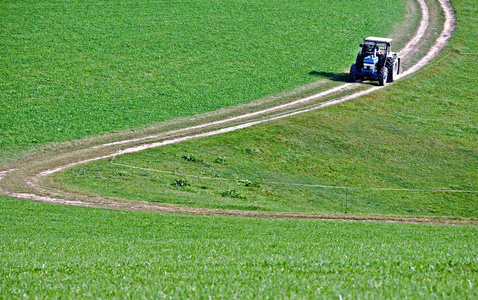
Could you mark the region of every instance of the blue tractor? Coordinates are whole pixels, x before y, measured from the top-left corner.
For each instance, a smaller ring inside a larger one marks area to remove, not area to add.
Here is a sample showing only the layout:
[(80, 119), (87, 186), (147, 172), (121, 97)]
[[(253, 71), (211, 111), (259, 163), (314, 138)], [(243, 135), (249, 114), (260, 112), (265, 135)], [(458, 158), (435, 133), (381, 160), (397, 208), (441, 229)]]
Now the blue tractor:
[(371, 79), (378, 80), (380, 86), (384, 86), (389, 82), (393, 82), (401, 70), (401, 63), (397, 53), (392, 52), (391, 47), (392, 39), (372, 37), (367, 37), (360, 46), (362, 48), (359, 52), (355, 63), (351, 65), (349, 76), (349, 82), (355, 82), (360, 79)]

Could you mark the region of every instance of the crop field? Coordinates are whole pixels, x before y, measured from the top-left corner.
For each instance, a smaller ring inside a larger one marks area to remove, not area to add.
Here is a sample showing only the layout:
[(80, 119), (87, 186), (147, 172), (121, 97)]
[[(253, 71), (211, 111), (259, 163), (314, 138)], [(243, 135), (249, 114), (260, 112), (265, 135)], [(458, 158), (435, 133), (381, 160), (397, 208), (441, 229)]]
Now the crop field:
[[(353, 55), (364, 33), (380, 35), (388, 34), (397, 20), (401, 20), (406, 12), (404, 1), (386, 0), (380, 7), (366, 0), (361, 0), (339, 5), (334, 1), (213, 1), (194, 0), (186, 1), (87, 1), (3, 1), (0, 5), (2, 16), (0, 20), (0, 81), (0, 111), (1, 149), (17, 152), (50, 142), (66, 141), (113, 131), (129, 129), (248, 102), (310, 83), (347, 69), (350, 63), (342, 57)], [(385, 16), (376, 22), (375, 14)]]
[(206, 298), (210, 296), (217, 298), (353, 298), (473, 298), (477, 297), (478, 269), (478, 226), (447, 226), (406, 224), (254, 219), (169, 215), (70, 207), (23, 201), (2, 199), (0, 210), (2, 221), (0, 235), (0, 295), (6, 298), (71, 298)]
[[(0, 298), (221, 298), (295, 298), (378, 299), (431, 298), (478, 299), (478, 213), (478, 113), (477, 109), (478, 41), (475, 32), (478, 3), (474, 0), (451, 0), (456, 16), (456, 28), (449, 44), (433, 62), (414, 75), (353, 101), (223, 134), (87, 163), (59, 171), (43, 182), (51, 197), (69, 193), (109, 203), (114, 198), (132, 209), (105, 209), (80, 199), (62, 205), (22, 199), (18, 194), (2, 195), (18, 187), (11, 181), (30, 174), (7, 177), (16, 162), (28, 162), (35, 171), (35, 158), (62, 160), (70, 144), (94, 146), (97, 138), (125, 132), (125, 139), (149, 127), (228, 107), (239, 111), (244, 104), (300, 89), (301, 96), (344, 83), (346, 70), (355, 58), (358, 43), (365, 36), (395, 36), (400, 48), (418, 27), (418, 3), (402, 0), (337, 2), (333, 0), (307, 1), (97, 1), (3, 1), (0, 5), (0, 255)], [(248, 218), (133, 211), (138, 206), (151, 204), (186, 208), (199, 214), (209, 209), (264, 213), (261, 218)], [(432, 11), (426, 47), (438, 32), (443, 16), (434, 13), (439, 0), (425, 0)], [(350, 221), (288, 219), (292, 213), (333, 215)], [(352, 222), (354, 215), (373, 221), (375, 216), (400, 222)], [(285, 218), (267, 218), (265, 213), (275, 213)]]

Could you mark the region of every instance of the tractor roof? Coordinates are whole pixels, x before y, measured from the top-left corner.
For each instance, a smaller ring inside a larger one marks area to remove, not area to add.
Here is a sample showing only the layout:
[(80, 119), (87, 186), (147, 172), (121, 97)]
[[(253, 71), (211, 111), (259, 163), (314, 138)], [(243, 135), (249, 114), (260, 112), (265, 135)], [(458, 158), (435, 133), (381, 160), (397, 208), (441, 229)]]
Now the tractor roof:
[(363, 40), (365, 41), (363, 42), (368, 41), (374, 42), (387, 43), (391, 43), (392, 41), (392, 39), (388, 38), (369, 37)]

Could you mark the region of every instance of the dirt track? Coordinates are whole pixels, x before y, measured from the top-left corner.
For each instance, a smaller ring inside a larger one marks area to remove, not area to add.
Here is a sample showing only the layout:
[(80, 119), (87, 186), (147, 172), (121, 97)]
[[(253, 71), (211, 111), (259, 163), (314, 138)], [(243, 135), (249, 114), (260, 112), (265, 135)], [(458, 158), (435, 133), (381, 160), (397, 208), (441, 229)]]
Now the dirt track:
[[(138, 131), (139, 138), (130, 138), (120, 135), (112, 140), (105, 142), (88, 143), (64, 147), (65, 149), (54, 149), (44, 152), (33, 157), (10, 164), (6, 170), (0, 172), (0, 192), (11, 197), (70, 205), (133, 210), (154, 211), (168, 213), (255, 217), (324, 219), (425, 222), (436, 222), (449, 223), (443, 219), (420, 218), (406, 219), (402, 218), (378, 217), (373, 218), (360, 216), (321, 214), (235, 211), (229, 210), (199, 209), (170, 205), (146, 203), (117, 199), (88, 196), (57, 190), (50, 185), (51, 175), (59, 171), (81, 164), (128, 153), (138, 152), (146, 149), (229, 132), (271, 121), (345, 102), (373, 92), (384, 87), (373, 86), (359, 92), (355, 92), (314, 105), (313, 102), (338, 94), (346, 93), (355, 84), (346, 83), (311, 96), (268, 108), (183, 128), (172, 130), (164, 130), (154, 134), (145, 134)], [(398, 80), (406, 77), (422, 68), (438, 55), (448, 42), (454, 30), (454, 19), (453, 10), (448, 0), (439, 0), (445, 17), (443, 30), (427, 53), (414, 65), (400, 74)], [(417, 47), (424, 37), (429, 21), (429, 10), (424, 0), (418, 0), (422, 13), (422, 17), (419, 27), (414, 36), (399, 53), (403, 57), (413, 54)], [(122, 151), (117, 151), (119, 147), (123, 147)]]

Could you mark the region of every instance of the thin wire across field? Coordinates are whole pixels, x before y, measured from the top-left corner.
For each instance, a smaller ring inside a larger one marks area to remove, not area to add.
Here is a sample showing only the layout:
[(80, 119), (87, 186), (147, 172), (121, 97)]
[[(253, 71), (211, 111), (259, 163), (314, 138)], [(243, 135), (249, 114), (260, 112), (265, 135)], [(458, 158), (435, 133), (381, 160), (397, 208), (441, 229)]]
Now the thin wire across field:
[[(417, 188), (413, 189), (407, 188), (385, 188), (365, 187), (343, 186), (335, 186), (316, 184), (293, 183), (289, 182), (282, 182), (260, 181), (254, 181), (254, 183), (262, 184), (277, 185), (287, 186), (308, 187), (312, 187), (330, 189), (357, 190), (384, 191), (418, 192), (430, 192), (453, 193), (478, 193), (478, 191), (472, 190), (456, 190), (434, 189), (423, 189)], [(111, 165), (121, 166), (122, 167), (140, 170), (180, 176), (200, 179), (203, 180), (215, 180), (237, 182), (241, 182), (245, 180), (229, 178), (214, 177), (202, 176), (190, 174), (179, 173), (170, 171), (160, 170), (129, 165), (114, 162), (115, 155), (110, 162)]]

